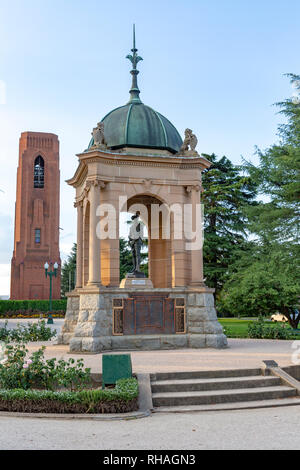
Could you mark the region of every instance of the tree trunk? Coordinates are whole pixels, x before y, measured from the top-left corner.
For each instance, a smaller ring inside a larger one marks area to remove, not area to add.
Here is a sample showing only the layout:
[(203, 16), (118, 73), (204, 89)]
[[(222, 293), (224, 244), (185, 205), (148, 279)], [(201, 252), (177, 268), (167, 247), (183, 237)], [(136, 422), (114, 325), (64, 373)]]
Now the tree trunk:
[(297, 329), (300, 319), (300, 315), (299, 313), (296, 317), (296, 313), (290, 313), (290, 309), (289, 309), (285, 307), (283, 310), (283, 313), (287, 318), (291, 327), (294, 329)]

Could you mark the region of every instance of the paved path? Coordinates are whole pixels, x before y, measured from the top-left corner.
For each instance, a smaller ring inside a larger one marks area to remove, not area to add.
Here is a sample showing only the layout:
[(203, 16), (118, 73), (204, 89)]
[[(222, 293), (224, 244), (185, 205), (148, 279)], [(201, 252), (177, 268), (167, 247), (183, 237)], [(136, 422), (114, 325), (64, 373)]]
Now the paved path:
[[(272, 359), (278, 362), (280, 366), (292, 365), (292, 354), (295, 350), (291, 348), (294, 341), (268, 340), (228, 339), (229, 346), (226, 350), (204, 349), (191, 349), (156, 351), (131, 351), (132, 362), (134, 372), (138, 372), (183, 371), (246, 368), (253, 368), (260, 367), (263, 360)], [(49, 344), (50, 343), (30, 343), (29, 348), (31, 352), (37, 349), (43, 344), (47, 346), (45, 354), (47, 358), (54, 357), (75, 358), (84, 357), (86, 366), (91, 368), (93, 372), (101, 372), (102, 354), (97, 354), (93, 355), (73, 354), (68, 354), (68, 346)], [(121, 352), (115, 352), (116, 355)]]
[[(191, 349), (156, 351), (131, 351), (131, 354), (134, 372), (138, 372), (183, 371), (224, 369), (239, 368), (251, 368), (260, 367), (263, 359), (272, 359), (278, 362), (280, 366), (292, 365), (292, 354), (294, 351), (292, 345), (295, 341), (277, 340), (233, 339), (228, 339), (229, 348), (224, 350), (206, 349)], [(29, 351), (36, 351), (43, 343), (46, 347), (45, 357), (69, 358), (70, 356), (75, 358), (84, 357), (86, 366), (91, 368), (93, 372), (101, 372), (102, 354), (93, 355), (73, 354), (68, 354), (68, 346), (57, 345), (52, 342), (29, 343)], [(19, 324), (27, 324), (28, 320), (13, 319), (9, 321), (9, 328), (15, 327)], [(50, 326), (59, 333), (63, 323), (64, 319), (54, 319), (54, 324)], [(4, 325), (4, 320), (0, 320), (0, 327)], [(35, 319), (29, 321), (34, 322), (39, 321)], [(299, 338), (299, 351), (300, 349), (300, 336)], [(121, 352), (114, 352), (117, 354)]]
[[(161, 414), (138, 420), (100, 422), (102, 421), (35, 419), (29, 418), (0, 417), (0, 449), (154, 449), (298, 449), (300, 445), (300, 407), (285, 407), (269, 409), (177, 414)], [(292, 341), (237, 339), (229, 339), (229, 348), (225, 350), (204, 349), (200, 350), (140, 351), (131, 352), (134, 372), (143, 372), (245, 368), (260, 367), (263, 359), (274, 359), (282, 366), (291, 364)], [(101, 372), (101, 354), (94, 355), (68, 354), (68, 346), (57, 345), (49, 343), (30, 343), (29, 348), (31, 352), (38, 349), (41, 344), (46, 344), (46, 357), (84, 358), (86, 366), (91, 367), (94, 372)], [(60, 329), (64, 320), (55, 320), (53, 328)], [(18, 323), (24, 323), (24, 320), (10, 320), (9, 324), (11, 328)]]
[(0, 450), (8, 449), (15, 450), (26, 449), (53, 450), (68, 449), (66, 450), (85, 449), (105, 450), (110, 449), (130, 450), (135, 449), (170, 449), (174, 450), (197, 449), (203, 450), (210, 449), (300, 449), (300, 407), (282, 408), (221, 412), (189, 413), (182, 415), (153, 415), (148, 418), (126, 421), (104, 421), (49, 420), (25, 418), (0, 418)]

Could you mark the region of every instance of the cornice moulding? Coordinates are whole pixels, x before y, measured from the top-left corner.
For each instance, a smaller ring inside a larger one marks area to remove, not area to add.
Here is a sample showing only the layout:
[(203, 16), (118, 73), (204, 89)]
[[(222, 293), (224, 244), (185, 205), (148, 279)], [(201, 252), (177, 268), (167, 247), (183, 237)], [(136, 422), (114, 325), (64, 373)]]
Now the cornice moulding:
[(199, 168), (203, 171), (205, 169), (210, 167), (211, 163), (205, 158), (201, 156), (186, 157), (173, 155), (143, 155), (123, 154), (111, 152), (107, 152), (96, 150), (82, 153), (77, 155), (80, 162), (74, 176), (66, 181), (69, 185), (76, 187), (80, 186), (84, 181), (87, 175), (88, 170), (87, 169), (88, 164), (100, 162), (106, 165), (132, 166), (151, 167), (157, 167), (185, 169), (190, 169)]

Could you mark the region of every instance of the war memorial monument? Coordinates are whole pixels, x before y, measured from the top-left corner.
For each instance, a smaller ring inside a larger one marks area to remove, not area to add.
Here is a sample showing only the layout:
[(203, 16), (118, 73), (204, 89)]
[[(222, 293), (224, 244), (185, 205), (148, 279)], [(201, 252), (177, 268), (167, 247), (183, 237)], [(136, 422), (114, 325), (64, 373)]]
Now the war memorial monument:
[[(227, 339), (217, 318), (214, 302), (213, 289), (206, 287), (203, 276), (201, 205), (201, 174), (211, 163), (196, 152), (197, 139), (191, 129), (186, 129), (184, 141), (168, 119), (142, 103), (137, 82), (137, 63), (143, 59), (137, 53), (134, 36), (132, 53), (126, 57), (132, 62), (132, 85), (128, 103), (113, 110), (104, 117), (92, 131), (92, 138), (87, 149), (78, 155), (79, 164), (74, 176), (66, 182), (76, 189), (75, 206), (77, 213), (77, 256), (76, 287), (68, 296), (66, 317), (59, 339), (60, 344), (69, 344), (70, 352), (94, 353), (113, 350), (128, 350), (190, 348), (226, 348)], [(120, 283), (119, 270), (119, 218), (121, 212), (131, 212), (132, 218), (129, 242), (133, 256), (133, 270)], [(145, 276), (140, 270), (140, 255), (143, 226), (147, 227), (148, 241), (149, 275)]]

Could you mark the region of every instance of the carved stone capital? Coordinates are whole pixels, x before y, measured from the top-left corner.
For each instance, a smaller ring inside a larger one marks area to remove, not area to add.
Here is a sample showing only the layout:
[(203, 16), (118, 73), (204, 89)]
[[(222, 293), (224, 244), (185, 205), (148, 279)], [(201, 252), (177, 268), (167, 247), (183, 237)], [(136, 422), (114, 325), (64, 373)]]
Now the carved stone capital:
[(191, 193), (193, 192), (191, 191), (195, 191), (197, 192), (201, 191), (201, 186), (199, 185), (190, 185), (186, 186), (186, 192), (190, 194)]
[(74, 205), (75, 208), (81, 207), (82, 209), (83, 205), (83, 199), (78, 199), (80, 200), (75, 200)]
[(83, 196), (85, 199), (88, 195), (88, 193), (91, 187), (91, 183), (90, 181), (86, 181), (86, 182), (83, 192)]
[(107, 183), (97, 178), (92, 178), (94, 179), (89, 179), (86, 181), (86, 185), (85, 190), (89, 191), (92, 186), (102, 188), (100, 189), (104, 189)]
[(98, 186), (102, 189), (104, 189), (106, 185), (106, 182), (103, 181), (96, 178), (96, 180), (95, 178), (92, 182), (93, 186), (97, 187)]

